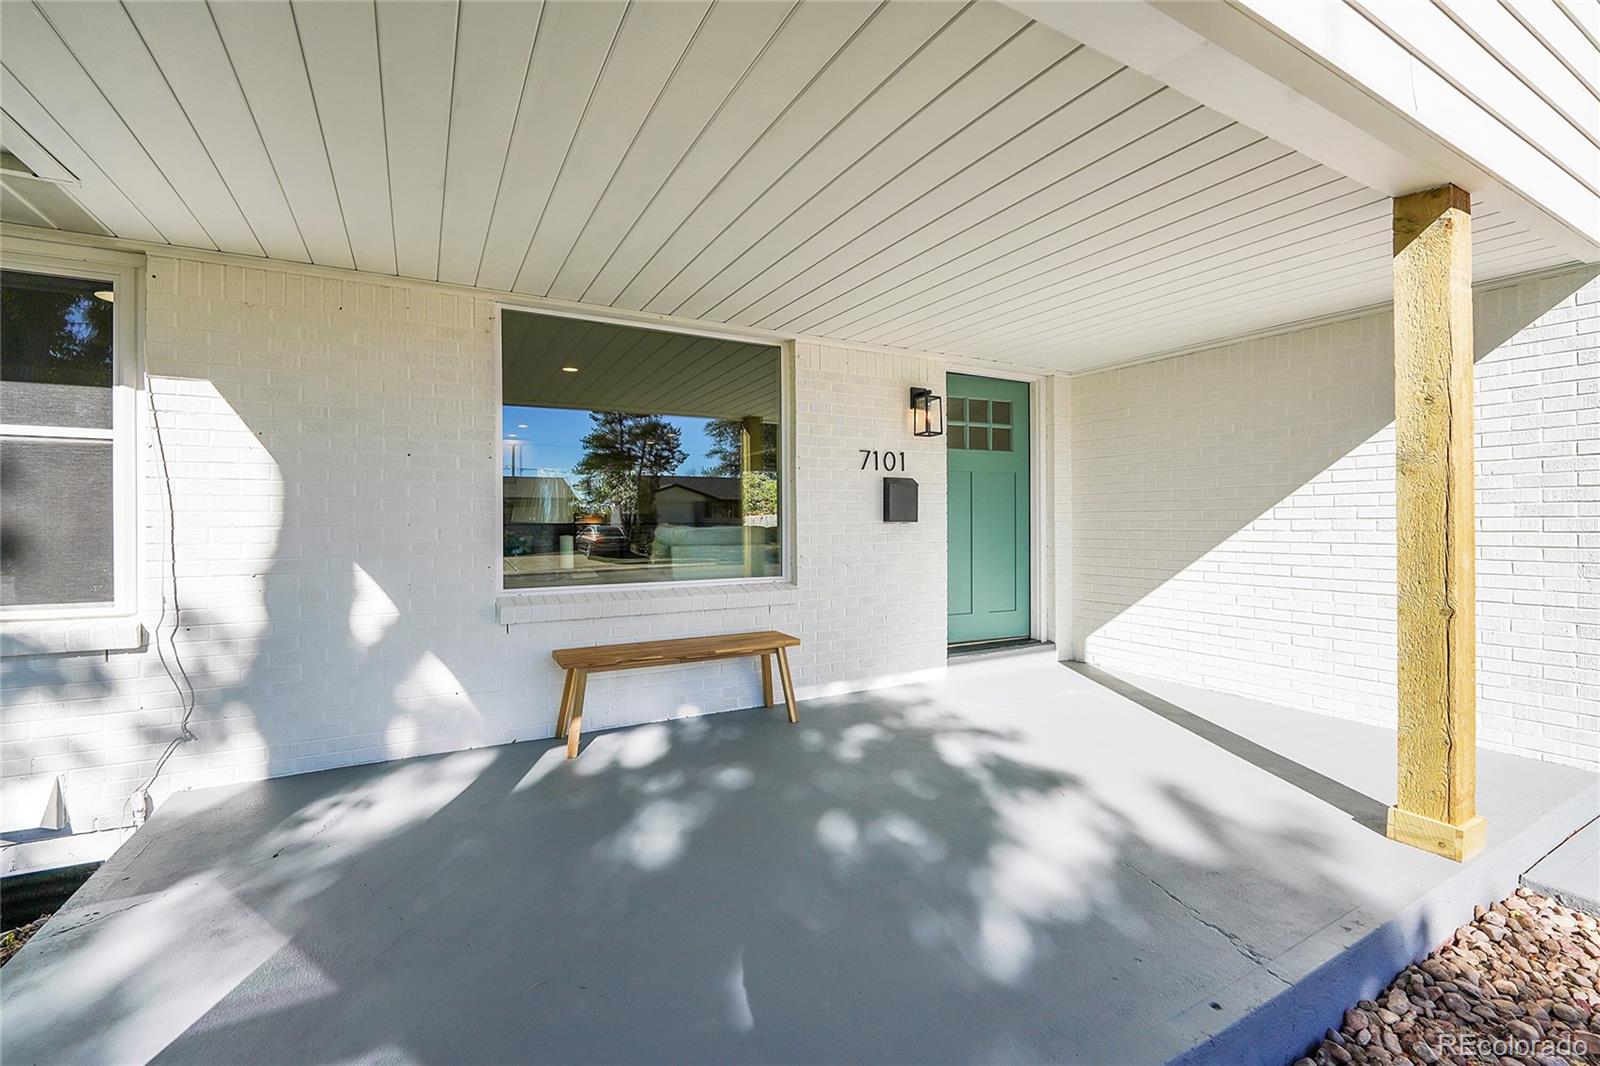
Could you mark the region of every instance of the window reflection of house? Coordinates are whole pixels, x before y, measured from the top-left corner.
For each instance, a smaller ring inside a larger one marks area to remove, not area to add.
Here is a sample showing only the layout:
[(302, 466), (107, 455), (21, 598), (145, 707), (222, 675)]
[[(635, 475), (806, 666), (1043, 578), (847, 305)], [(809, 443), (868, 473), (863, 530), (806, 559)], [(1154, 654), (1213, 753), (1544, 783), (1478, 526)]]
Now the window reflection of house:
[(729, 569), (727, 575), (768, 576), (780, 573), (779, 540), (775, 524), (753, 523), (743, 515), (742, 478), (734, 476), (676, 476), (663, 479), (654, 497), (657, 519), (650, 556), (653, 562), (671, 564), (687, 573), (698, 571), (702, 576), (719, 576), (717, 568)]
[(503, 476), (504, 539), (506, 556), (550, 553), (558, 550), (560, 536), (575, 533), (574, 512), (575, 495), (570, 485), (561, 477), (539, 476)]
[(665, 524), (699, 526), (741, 524), (741, 478), (732, 476), (675, 476), (662, 480), (653, 498), (658, 522)]

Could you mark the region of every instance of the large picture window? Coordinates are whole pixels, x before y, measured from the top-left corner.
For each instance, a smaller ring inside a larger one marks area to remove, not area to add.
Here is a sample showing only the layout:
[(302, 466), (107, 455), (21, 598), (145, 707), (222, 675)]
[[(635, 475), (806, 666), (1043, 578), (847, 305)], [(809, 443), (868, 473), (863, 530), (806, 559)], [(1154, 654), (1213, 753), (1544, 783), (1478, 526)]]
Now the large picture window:
[(504, 586), (508, 590), (774, 577), (783, 575), (781, 426), (782, 356), (780, 347), (505, 309), (501, 319), (503, 564)]
[(118, 608), (131, 566), (117, 521), (126, 481), (119, 473), (129, 457), (119, 438), (130, 430), (128, 399), (119, 379), (123, 361), (116, 301), (131, 285), (119, 283), (129, 272), (111, 271), (100, 278), (8, 265), (0, 274), (0, 612), (9, 617), (90, 613)]

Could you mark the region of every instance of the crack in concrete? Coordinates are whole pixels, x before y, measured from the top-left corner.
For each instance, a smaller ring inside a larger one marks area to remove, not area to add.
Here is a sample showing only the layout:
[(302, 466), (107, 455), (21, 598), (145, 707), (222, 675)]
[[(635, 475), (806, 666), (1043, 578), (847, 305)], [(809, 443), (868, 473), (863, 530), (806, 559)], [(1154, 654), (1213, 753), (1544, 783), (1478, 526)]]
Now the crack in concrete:
[(1241, 937), (1208, 919), (1197, 910), (1144, 871), (1124, 861), (1124, 866), (1141, 876), (1180, 907), (1197, 922), (1220, 935), (1243, 957), (1289, 987), (1292, 983), (1272, 969), (1269, 958), (1254, 948)]
[(100, 922), (106, 919), (123, 915), (162, 899), (167, 895), (169, 890), (163, 890), (152, 895), (134, 899), (118, 901), (101, 905), (103, 909), (77, 914), (57, 912), (57, 919), (73, 919), (70, 924), (57, 925), (48, 929), (53, 936), (62, 936)]

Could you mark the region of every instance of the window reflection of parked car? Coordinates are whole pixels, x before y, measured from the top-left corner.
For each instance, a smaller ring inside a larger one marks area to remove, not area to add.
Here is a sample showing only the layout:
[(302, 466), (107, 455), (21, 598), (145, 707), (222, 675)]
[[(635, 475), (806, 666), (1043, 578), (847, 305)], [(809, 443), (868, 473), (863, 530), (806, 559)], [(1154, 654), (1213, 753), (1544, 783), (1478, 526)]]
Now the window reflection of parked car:
[(586, 557), (603, 556), (622, 557), (626, 551), (627, 539), (623, 530), (615, 526), (607, 525), (590, 525), (580, 532), (577, 537), (577, 547)]

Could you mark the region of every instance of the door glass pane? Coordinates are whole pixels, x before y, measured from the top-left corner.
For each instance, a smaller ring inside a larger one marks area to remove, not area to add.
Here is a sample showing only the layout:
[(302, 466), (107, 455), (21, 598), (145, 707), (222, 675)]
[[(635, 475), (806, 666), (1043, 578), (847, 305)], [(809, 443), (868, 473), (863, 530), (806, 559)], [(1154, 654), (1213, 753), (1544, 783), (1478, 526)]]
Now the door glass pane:
[(113, 540), (112, 449), (111, 442), (8, 437), (0, 439), (0, 495), (5, 503), (0, 514), (0, 606), (109, 603), (113, 600)]
[(954, 397), (949, 398), (949, 420), (956, 422), (965, 422), (967, 419), (966, 404), (967, 402), (964, 398)]
[(111, 283), (13, 271), (0, 272), (0, 398), (0, 422), (28, 425), (110, 429), (111, 423), (113, 308)]
[(989, 432), (988, 427), (968, 426), (968, 450), (989, 450)]
[(992, 451), (1012, 451), (1012, 432), (1011, 428), (997, 427), (992, 429)]
[(958, 450), (966, 448), (966, 427), (962, 426), (953, 426), (949, 428), (949, 447)]
[(968, 422), (985, 423), (989, 421), (989, 401), (984, 399), (970, 399), (968, 403)]
[(991, 421), (996, 424), (1005, 425), (1010, 425), (1012, 421), (1011, 409), (1012, 405), (1007, 401), (994, 401), (992, 407), (992, 416)]

